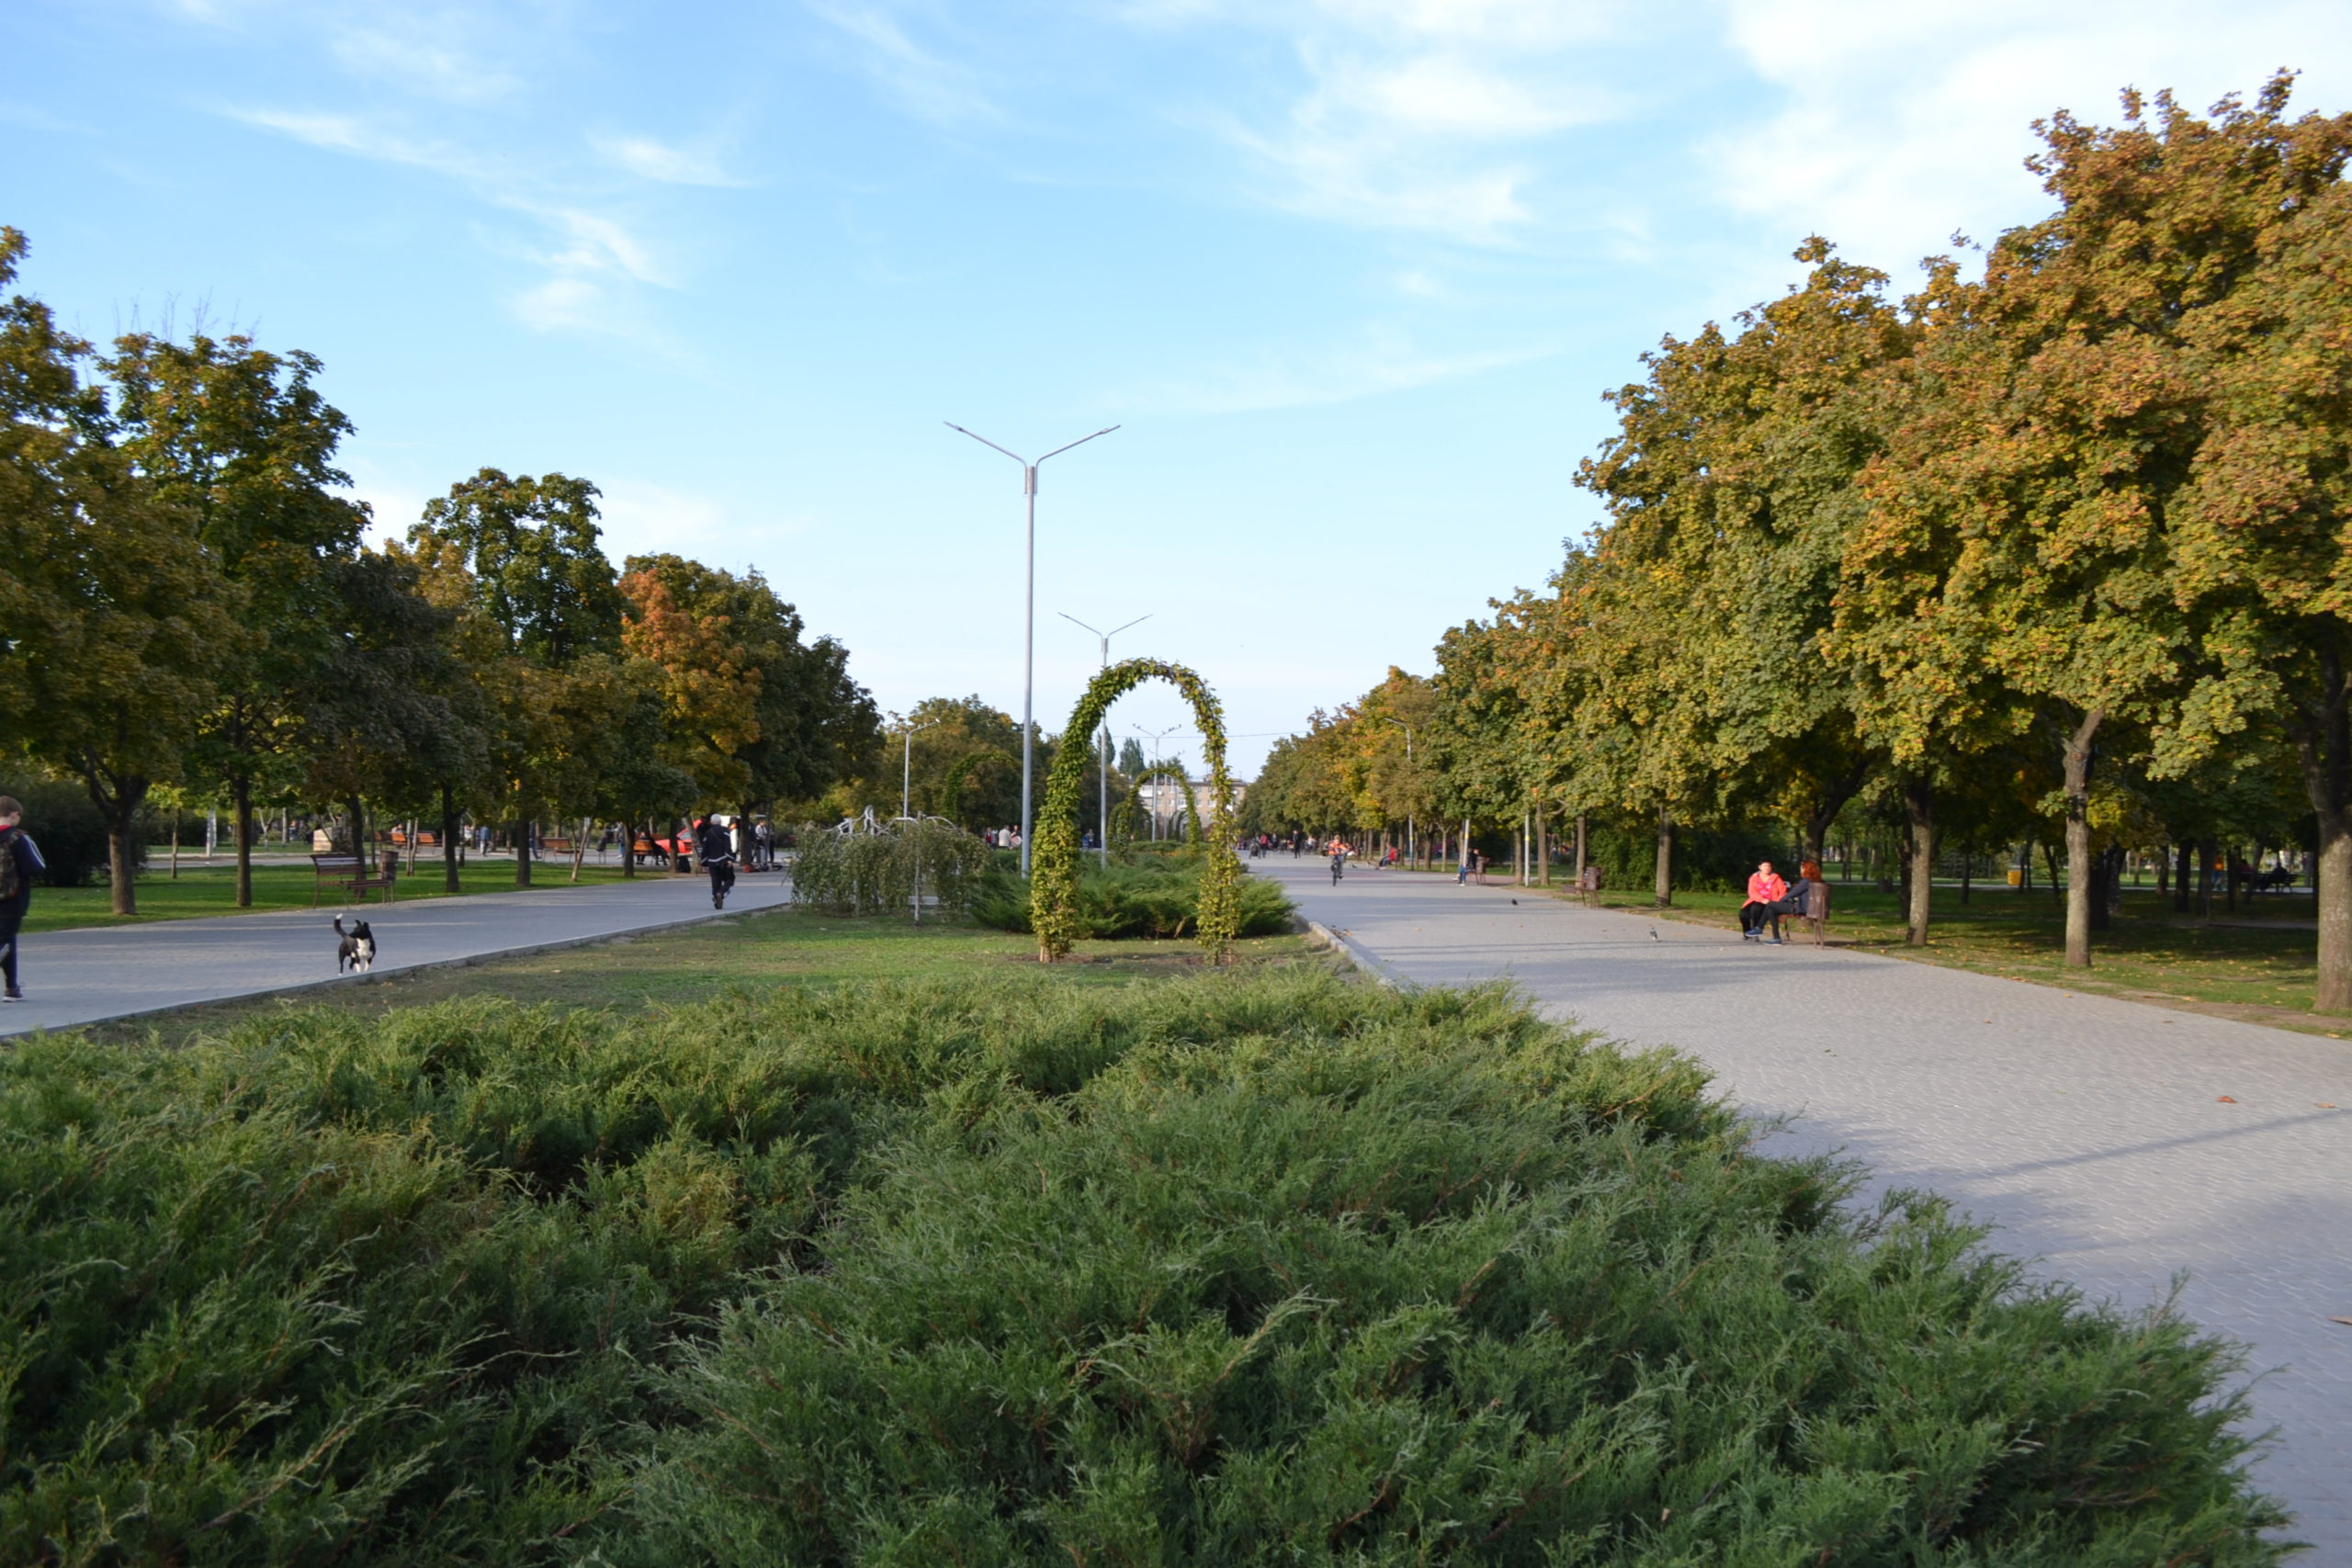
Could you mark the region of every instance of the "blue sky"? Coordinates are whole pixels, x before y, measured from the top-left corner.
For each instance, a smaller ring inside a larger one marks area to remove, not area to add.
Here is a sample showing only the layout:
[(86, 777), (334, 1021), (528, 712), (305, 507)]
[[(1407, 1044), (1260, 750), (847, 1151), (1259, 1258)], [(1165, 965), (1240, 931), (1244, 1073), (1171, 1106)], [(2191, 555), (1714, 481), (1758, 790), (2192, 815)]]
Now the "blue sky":
[[(1391, 661), (1425, 671), (1438, 634), (1546, 571), (1595, 510), (1570, 481), (1607, 426), (1599, 392), (1636, 374), (1642, 348), (1781, 289), (1809, 231), (1908, 283), (1918, 256), (2040, 215), (2027, 122), (2058, 106), (2110, 119), (2120, 86), (2171, 87), (2199, 107), (2285, 64), (2302, 69), (2301, 107), (2352, 107), (2352, 6), (2327, 4), (1633, 5), (1496, 0), (1151, 0), (1090, 6), (864, 0), (634, 6), (580, 0), (328, 6), (263, 0), (12, 0), (0, 62), (0, 217), (33, 240), (24, 282), (85, 335), (200, 319), (322, 356), (330, 396), (357, 424), (346, 464), (387, 530), (478, 466), (584, 474), (605, 489), (611, 553), (666, 548), (767, 573), (889, 708), (969, 691), (1019, 711), (1022, 568), (1019, 470), (940, 422), (1035, 453), (1115, 422), (1120, 432), (1046, 465), (1039, 505), (1037, 712), (1057, 728), (1097, 652), (1057, 611), (1104, 626), (1151, 615), (1114, 648), (1193, 663), (1223, 694), (1244, 775), (1273, 736), (1374, 683)], [(1123, 734), (1181, 724), (1173, 699), (1143, 694), (1114, 716)]]

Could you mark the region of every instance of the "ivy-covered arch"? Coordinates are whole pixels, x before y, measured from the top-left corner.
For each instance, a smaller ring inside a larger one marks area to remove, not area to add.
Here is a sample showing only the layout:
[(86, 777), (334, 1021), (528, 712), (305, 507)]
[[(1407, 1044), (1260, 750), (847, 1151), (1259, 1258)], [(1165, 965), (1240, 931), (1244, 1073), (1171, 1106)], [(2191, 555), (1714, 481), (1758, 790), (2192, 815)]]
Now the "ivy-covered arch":
[(1182, 800), (1187, 843), (1196, 846), (1203, 842), (1203, 829), (1190, 781), (1181, 771), (1165, 763), (1147, 768), (1134, 782), (1138, 792), (1143, 784), (1158, 778), (1171, 781), (1180, 785)]
[(1017, 770), (1019, 762), (1004, 751), (989, 748), (970, 752), (957, 759), (949, 770), (943, 788), (940, 815), (961, 826), (961, 793), (974, 770), (984, 762), (1000, 761)]
[[(1112, 702), (1148, 679), (1165, 680), (1186, 697), (1204, 739), (1211, 786), (1211, 814), (1199, 884), (1198, 940), (1213, 963), (1227, 962), (1238, 927), (1238, 878), (1243, 871), (1231, 848), (1232, 790), (1225, 756), (1226, 739), (1219, 704), (1204, 681), (1187, 667), (1158, 660), (1130, 659), (1098, 673), (1076, 705), (1064, 735), (1089, 736), (1096, 731)], [(1058, 749), (1046, 781), (1044, 807), (1035, 826), (1030, 919), (1039, 940), (1039, 961), (1050, 963), (1067, 955), (1076, 937), (1080, 808), (1091, 748), (1068, 745)]]

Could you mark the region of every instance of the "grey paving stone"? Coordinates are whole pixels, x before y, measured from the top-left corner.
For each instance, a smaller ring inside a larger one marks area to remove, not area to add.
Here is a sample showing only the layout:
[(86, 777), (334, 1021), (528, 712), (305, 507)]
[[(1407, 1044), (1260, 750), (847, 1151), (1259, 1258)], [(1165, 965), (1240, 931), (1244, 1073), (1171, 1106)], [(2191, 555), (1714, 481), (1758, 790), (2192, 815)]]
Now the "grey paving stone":
[(2299, 1515), (2291, 1534), (2314, 1545), (2309, 1562), (2352, 1563), (2352, 1328), (2328, 1321), (2352, 1313), (2352, 1045), (2318, 1037), (1836, 949), (1743, 944), (1736, 933), (1577, 907), (1508, 886), (1458, 887), (1450, 877), (1358, 870), (1333, 888), (1324, 863), (1278, 857), (1251, 866), (1283, 880), (1306, 916), (1339, 931), (1358, 953), (1398, 978), (1431, 984), (1510, 976), (1555, 1016), (1571, 1017), (1631, 1043), (1675, 1044), (1710, 1065), (1724, 1090), (1757, 1114), (1786, 1121), (1767, 1146), (1788, 1151), (1843, 1150), (1871, 1168), (1871, 1195), (1889, 1186), (1928, 1188), (1996, 1229), (1991, 1244), (2097, 1297), (2133, 1309), (2163, 1301), (2178, 1278), (2181, 1311), (2247, 1348), (2258, 1429), (2276, 1428), (2256, 1473)]

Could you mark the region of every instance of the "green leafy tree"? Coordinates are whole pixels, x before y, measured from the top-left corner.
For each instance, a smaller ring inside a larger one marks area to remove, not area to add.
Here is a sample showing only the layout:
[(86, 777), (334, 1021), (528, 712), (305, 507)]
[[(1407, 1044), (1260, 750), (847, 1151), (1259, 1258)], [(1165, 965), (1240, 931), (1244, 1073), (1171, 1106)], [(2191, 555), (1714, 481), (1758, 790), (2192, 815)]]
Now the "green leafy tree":
[[(203, 716), (213, 710), (224, 666), (251, 646), (240, 621), (241, 593), (217, 571), (189, 510), (161, 496), (128, 454), (107, 442), (107, 408), (87, 375), (89, 345), (59, 330), (45, 304), (14, 294), (0, 308), (0, 722), (13, 743), (43, 762), (78, 775), (107, 824), (114, 913), (136, 914), (134, 822), (152, 784), (178, 779)], [(18, 231), (0, 229), (0, 288), (14, 281), (27, 244)]]
[[(217, 339), (198, 331), (183, 343), (144, 332), (119, 337), (103, 367), (111, 382), (118, 444), (163, 502), (186, 511), (212, 565), (239, 590), (244, 638), (222, 658), (217, 698), (204, 713), (195, 764), (226, 784), (235, 828), (238, 905), (249, 906), (255, 788), (323, 762), (304, 756), (320, 702), (328, 708), (326, 748), (347, 751), (355, 706), (346, 682), (364, 675), (346, 656), (353, 646), (372, 640), (363, 619), (385, 613), (384, 582), (357, 561), (367, 509), (345, 494), (350, 479), (333, 461), (350, 423), (315, 388), (320, 363), (307, 353), (274, 354), (241, 333)], [(378, 644), (379, 651), (396, 659), (399, 646)]]
[(1939, 278), (1898, 429), (1870, 482), (1879, 515), (1849, 561), (1870, 626), (1861, 638), (1882, 660), (1916, 649), (1912, 703), (1948, 708), (1976, 671), (1989, 672), (2059, 753), (2068, 862), (2066, 962), (2089, 964), (2094, 883), (2091, 781), (2103, 728), (2113, 721), (2164, 732), (2194, 674), (2193, 632), (2177, 593), (2184, 564), (2172, 515), (2200, 447), (2205, 395), (2188, 352), (2199, 322), (2256, 273), (2305, 205), (2337, 180), (2352, 121), (2283, 123), (2288, 82), (2280, 78), (2252, 110), (2227, 99), (2207, 122), (2158, 96), (2152, 118), (2138, 94), (2126, 94), (2124, 125), (2093, 128), (2062, 113), (2037, 126), (2047, 150), (2032, 163), (2061, 206), (2048, 220), (2001, 236), (1977, 285)]
[[(613, 568), (600, 547), (594, 485), (565, 475), (514, 476), (488, 467), (426, 504), (423, 521), (410, 530), (409, 547), (419, 556), (448, 555), (465, 569), (464, 581), (484, 626), (496, 628), (495, 663), (476, 663), (490, 685), (495, 716), (488, 753), (498, 777), (497, 808), (515, 824), (517, 885), (530, 885), (529, 824), (545, 809), (593, 800), (605, 758), (602, 738), (570, 726), (566, 717), (613, 711), (596, 696), (613, 686), (611, 661), (619, 657), (625, 601)], [(576, 677), (583, 689), (571, 692), (565, 682)]]
[[(2212, 178), (2236, 220), (2259, 234), (2260, 262), (2229, 294), (2183, 325), (2188, 378), (2204, 392), (2203, 431), (2187, 482), (2169, 514), (2177, 537), (2173, 587), (2190, 613), (2199, 674), (2164, 750), (2188, 763), (2274, 730), (2282, 734), (2313, 818), (2320, 861), (2317, 1010), (2352, 1012), (2352, 195), (2341, 180), (2352, 117), (2285, 118), (2286, 83), (2274, 81), (2253, 110), (2235, 113), (2202, 135), (2243, 154), (2248, 176)], [(2216, 155), (2216, 176), (2238, 175)]]

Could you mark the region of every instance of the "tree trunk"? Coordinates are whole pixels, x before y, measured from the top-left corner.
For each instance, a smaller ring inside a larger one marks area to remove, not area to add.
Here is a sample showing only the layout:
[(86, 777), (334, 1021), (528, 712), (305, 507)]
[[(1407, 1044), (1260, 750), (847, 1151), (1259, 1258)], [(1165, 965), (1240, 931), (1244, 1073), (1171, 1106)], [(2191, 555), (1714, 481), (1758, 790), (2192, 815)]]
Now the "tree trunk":
[(516, 862), (514, 883), (517, 887), (526, 888), (532, 886), (531, 822), (526, 818), (518, 818), (514, 825), (514, 848)]
[(124, 917), (136, 915), (135, 872), (133, 823), (151, 784), (143, 776), (117, 777), (109, 786), (94, 761), (82, 769), (86, 792), (107, 825), (109, 859), (111, 913)]
[(1813, 803), (1804, 819), (1803, 853), (1800, 858), (1819, 862), (1824, 858), (1826, 830), (1848, 803), (1859, 793), (1869, 778), (1868, 760), (1858, 760), (1847, 773), (1830, 782), (1823, 796)]
[(132, 838), (136, 802), (126, 805), (118, 814), (110, 814), (107, 822), (111, 902), (111, 912), (118, 916), (131, 916), (137, 913), (134, 881), (135, 872)]
[(253, 809), (250, 775), (241, 773), (232, 779), (232, 814), (237, 834), (237, 858), (234, 907), (250, 908), (253, 902), (252, 879)]
[(1537, 862), (1539, 870), (1539, 885), (1546, 887), (1550, 886), (1551, 846), (1548, 830), (1548, 817), (1540, 806), (1536, 811)]
[(451, 788), (446, 784), (440, 788), (440, 814), (445, 887), (447, 893), (457, 894), (461, 890), (458, 837), (461, 829), (460, 816), (456, 807)]
[(1576, 821), (1575, 842), (1574, 848), (1577, 885), (1581, 889), (1588, 863), (1588, 819), (1586, 814), (1578, 813)]
[(2091, 966), (2091, 932), (2096, 875), (2087, 816), (2087, 795), (2094, 739), (2104, 716), (2101, 709), (2087, 712), (2065, 742), (2063, 760), (2065, 805), (2066, 879), (2064, 964), (2069, 967)]
[(2290, 709), (2290, 728), (2314, 814), (2318, 841), (2314, 901), (2318, 921), (2316, 1011), (2338, 1013), (2352, 1012), (2352, 711), (2342, 645), (2322, 647), (2317, 660), (2318, 689)]
[(1931, 780), (1923, 773), (1906, 781), (1903, 794), (1911, 838), (1908, 874), (1908, 929), (1906, 940), (1909, 945), (1923, 946), (1928, 943), (1934, 859), (1933, 790)]
[(363, 803), (356, 796), (349, 796), (345, 802), (350, 818), (350, 832), (352, 852), (357, 859), (361, 876), (372, 874), (373, 869), (370, 840), (368, 832)]
[(2178, 913), (2189, 913), (2194, 890), (2192, 865), (2195, 852), (2193, 844), (2184, 842), (2175, 847), (2174, 908)]
[(1672, 859), (1674, 829), (1670, 816), (1666, 808), (1660, 807), (1657, 815), (1656, 862), (1654, 891), (1656, 907), (1662, 909), (1670, 907), (1672, 892)]
[(2119, 847), (2111, 846), (2094, 858), (2095, 883), (2090, 908), (2089, 926), (2094, 932), (2112, 930), (2111, 909), (2120, 872), (2119, 862), (2122, 852)]
[(2210, 919), (2213, 913), (2211, 878), (2212, 865), (2218, 849), (2213, 840), (2199, 840), (2198, 846), (2198, 863), (2196, 868), (2196, 913), (2200, 919)]
[(2321, 817), (2319, 829), (2321, 847), (2317, 857), (2318, 980), (2314, 1006), (2316, 1011), (2337, 1013), (2352, 1012), (2352, 815), (2341, 810)]
[(574, 850), (569, 880), (575, 884), (579, 881), (591, 824), (590, 818), (583, 817), (581, 820), (579, 832), (574, 841)]

